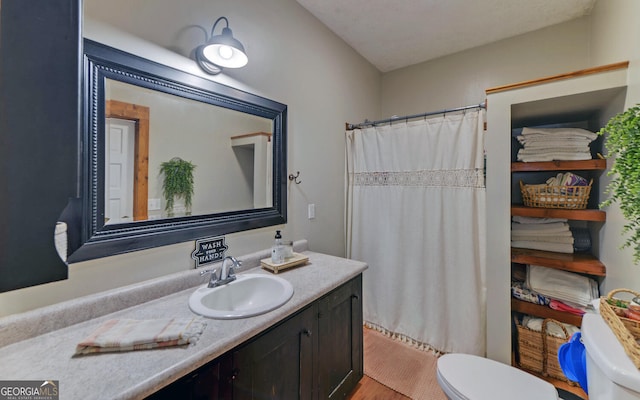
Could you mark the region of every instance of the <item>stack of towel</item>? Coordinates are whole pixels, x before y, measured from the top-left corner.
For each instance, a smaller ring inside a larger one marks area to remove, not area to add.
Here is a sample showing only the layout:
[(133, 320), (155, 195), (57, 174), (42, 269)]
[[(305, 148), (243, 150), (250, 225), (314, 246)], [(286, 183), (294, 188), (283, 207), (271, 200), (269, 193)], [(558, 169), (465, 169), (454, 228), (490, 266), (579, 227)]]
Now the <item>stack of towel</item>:
[(589, 146), (591, 142), (597, 138), (597, 134), (587, 130), (578, 128), (531, 128), (525, 127), (517, 138), (524, 147), (519, 150), (517, 157), (518, 161), (527, 162), (563, 160), (587, 160), (592, 158)]
[(595, 299), (599, 297), (598, 285), (596, 281), (587, 277), (574, 273), (541, 266), (528, 265), (526, 286), (535, 292), (556, 300), (575, 309), (585, 310), (591, 303)]
[(574, 239), (567, 220), (555, 218), (536, 218), (513, 216), (511, 235), (511, 246), (514, 247), (557, 252), (564, 253), (573, 253), (574, 249)]

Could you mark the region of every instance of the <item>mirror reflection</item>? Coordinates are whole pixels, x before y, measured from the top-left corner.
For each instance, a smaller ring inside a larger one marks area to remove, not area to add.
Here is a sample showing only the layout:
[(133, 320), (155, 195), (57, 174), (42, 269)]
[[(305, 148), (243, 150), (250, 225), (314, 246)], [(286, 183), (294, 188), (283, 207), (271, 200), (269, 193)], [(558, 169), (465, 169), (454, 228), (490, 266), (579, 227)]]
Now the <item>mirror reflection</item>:
[[(121, 223), (190, 215), (202, 215), (272, 206), (271, 172), (272, 158), (272, 120), (141, 87), (110, 79), (105, 79), (105, 224)], [(193, 164), (193, 193), (190, 206), (183, 195), (176, 195), (172, 204), (166, 193), (172, 188), (173, 177), (161, 171), (161, 164), (181, 160)]]
[(90, 40), (84, 39), (83, 112), (84, 134), (79, 162), (82, 167), (82, 180), (78, 182), (81, 195), (68, 206), (60, 220), (68, 225), (69, 249), (68, 262), (75, 262), (134, 251), (286, 223), (286, 145), (287, 105), (205, 79)]

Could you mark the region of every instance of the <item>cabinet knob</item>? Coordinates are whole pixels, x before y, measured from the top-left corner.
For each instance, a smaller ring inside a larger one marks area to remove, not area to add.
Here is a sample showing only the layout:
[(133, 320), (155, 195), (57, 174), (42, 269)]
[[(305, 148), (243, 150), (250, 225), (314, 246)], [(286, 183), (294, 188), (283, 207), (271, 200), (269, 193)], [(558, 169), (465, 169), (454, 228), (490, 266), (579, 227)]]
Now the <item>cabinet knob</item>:
[(303, 329), (302, 334), (303, 334), (308, 337), (311, 337), (312, 336), (312, 332), (308, 329), (304, 328), (306, 329)]
[(359, 300), (359, 296), (360, 295), (354, 294), (350, 297), (352, 297), (352, 299)]
[(234, 368), (232, 371), (230, 378), (231, 380), (232, 381), (236, 379), (238, 375), (239, 371), (237, 368)]

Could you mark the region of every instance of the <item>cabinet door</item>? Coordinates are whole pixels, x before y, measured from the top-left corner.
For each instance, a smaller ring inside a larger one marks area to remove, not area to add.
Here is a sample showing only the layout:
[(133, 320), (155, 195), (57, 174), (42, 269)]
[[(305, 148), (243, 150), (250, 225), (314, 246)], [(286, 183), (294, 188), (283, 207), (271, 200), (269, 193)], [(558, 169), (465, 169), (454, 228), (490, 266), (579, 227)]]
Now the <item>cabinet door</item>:
[(233, 352), (234, 379), (233, 384), (233, 396), (234, 400), (255, 399), (270, 399), (274, 400), (293, 399), (311, 399), (313, 394), (313, 343), (315, 339), (313, 332), (313, 327), (315, 314), (312, 306), (307, 308), (243, 346)]
[(355, 387), (363, 375), (363, 339), (362, 316), (362, 276), (360, 275), (319, 300), (318, 329), (318, 374), (319, 399), (332, 399), (345, 398)]
[(68, 278), (68, 267), (57, 254), (54, 239), (54, 228), (70, 197), (76, 196), (80, 112), (81, 18), (82, 6), (79, 0), (2, 0), (0, 10), (0, 185), (4, 192), (0, 197), (0, 292), (12, 290)]
[(228, 353), (203, 366), (175, 382), (146, 398), (150, 400), (231, 400), (231, 383), (233, 378), (231, 357)]

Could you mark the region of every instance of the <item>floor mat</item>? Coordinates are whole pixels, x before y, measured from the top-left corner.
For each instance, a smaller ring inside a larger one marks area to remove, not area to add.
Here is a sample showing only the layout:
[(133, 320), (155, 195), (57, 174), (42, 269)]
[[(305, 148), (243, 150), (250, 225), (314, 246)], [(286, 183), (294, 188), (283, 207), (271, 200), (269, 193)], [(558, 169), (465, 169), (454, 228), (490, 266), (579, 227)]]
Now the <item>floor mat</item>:
[(386, 386), (414, 400), (448, 400), (437, 383), (436, 372), (437, 357), (429, 352), (419, 350), (401, 342), (390, 338), (372, 329), (364, 328), (364, 371), (366, 375)]

